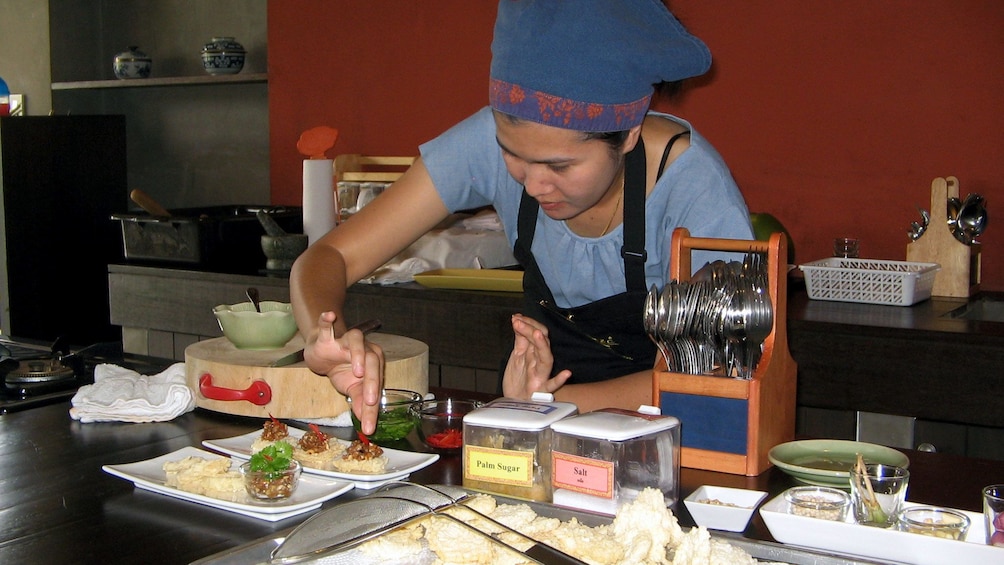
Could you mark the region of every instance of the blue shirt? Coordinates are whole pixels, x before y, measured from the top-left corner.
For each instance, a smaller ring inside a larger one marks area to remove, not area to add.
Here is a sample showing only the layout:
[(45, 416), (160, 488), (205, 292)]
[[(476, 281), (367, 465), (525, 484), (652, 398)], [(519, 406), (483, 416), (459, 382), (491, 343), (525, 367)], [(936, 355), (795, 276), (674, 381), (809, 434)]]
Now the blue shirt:
[[(736, 239), (753, 239), (748, 210), (730, 171), (717, 151), (685, 121), (667, 114), (651, 113), (675, 121), (691, 131), (690, 147), (667, 167), (646, 200), (646, 288), (654, 284), (661, 289), (668, 280), (671, 234), (676, 227), (686, 227), (693, 236)], [(496, 139), (495, 124), (490, 107), (485, 107), (420, 148), (422, 159), (442, 200), (451, 212), (492, 205), (499, 215), (511, 246), (515, 244), (518, 210), (523, 187), (509, 175)], [(532, 251), (558, 306), (564, 308), (580, 306), (625, 291), (624, 267), (620, 252), (623, 242), (623, 224), (601, 237), (594, 238), (577, 235), (562, 221), (554, 220), (539, 211)], [(736, 258), (719, 252), (693, 251), (692, 263), (695, 270), (711, 260)]]

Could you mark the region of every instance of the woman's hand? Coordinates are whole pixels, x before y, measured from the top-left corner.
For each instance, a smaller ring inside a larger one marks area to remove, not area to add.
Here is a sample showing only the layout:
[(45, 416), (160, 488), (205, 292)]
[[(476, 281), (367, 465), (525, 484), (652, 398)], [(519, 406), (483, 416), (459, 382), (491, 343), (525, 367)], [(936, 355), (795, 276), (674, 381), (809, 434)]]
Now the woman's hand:
[(361, 422), (362, 432), (368, 435), (375, 431), (383, 382), (384, 358), (382, 349), (377, 345), (366, 341), (363, 333), (358, 330), (349, 330), (339, 338), (334, 338), (334, 323), (337, 316), (332, 312), (323, 312), (318, 320), (317, 331), (305, 347), (304, 357), (311, 370), (320, 375), (327, 376), (337, 391), (351, 398), (352, 410)]
[(553, 393), (564, 385), (571, 375), (570, 370), (562, 370), (552, 378), (550, 376), (554, 362), (547, 333), (547, 328), (535, 320), (515, 313), (512, 318), (512, 324), (515, 337), (514, 347), (506, 366), (503, 378), (503, 394), (507, 397), (527, 400), (536, 392)]

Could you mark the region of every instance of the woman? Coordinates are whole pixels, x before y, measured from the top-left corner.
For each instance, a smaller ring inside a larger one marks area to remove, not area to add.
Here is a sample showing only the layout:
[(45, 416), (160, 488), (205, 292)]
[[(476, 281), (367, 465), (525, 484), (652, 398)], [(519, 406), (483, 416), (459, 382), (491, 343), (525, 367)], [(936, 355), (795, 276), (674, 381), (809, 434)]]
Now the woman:
[[(701, 237), (752, 238), (747, 208), (726, 166), (710, 144), (681, 119), (648, 111), (655, 84), (670, 84), (708, 71), (711, 53), (656, 0), (501, 1), (496, 22), (488, 106), (420, 148), (421, 157), (396, 183), (349, 221), (326, 235), (297, 260), (290, 278), (297, 322), (307, 339), (306, 359), (314, 371), (329, 377), (338, 390), (351, 396), (367, 431), (373, 428), (381, 380), (381, 352), (355, 332), (346, 332), (340, 315), (346, 287), (375, 270), (454, 211), (493, 205), (524, 269), (526, 309), (513, 317), (515, 345), (504, 372), (503, 391), (508, 397), (527, 398), (535, 391), (547, 391), (585, 411), (607, 406), (633, 408), (651, 401), (651, 372), (656, 351), (641, 326), (642, 303), (648, 286), (665, 284), (668, 272), (670, 233), (680, 225)], [(717, 257), (695, 252), (696, 266)]]

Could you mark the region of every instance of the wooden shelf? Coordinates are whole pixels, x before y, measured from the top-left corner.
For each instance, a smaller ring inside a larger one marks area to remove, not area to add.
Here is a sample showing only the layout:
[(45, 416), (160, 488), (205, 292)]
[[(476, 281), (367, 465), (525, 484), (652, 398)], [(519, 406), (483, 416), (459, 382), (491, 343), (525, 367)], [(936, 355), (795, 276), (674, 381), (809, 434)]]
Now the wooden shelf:
[(238, 73), (234, 75), (217, 75), (147, 78), (149, 79), (127, 79), (57, 82), (51, 84), (51, 90), (73, 90), (123, 88), (164, 87), (175, 86), (210, 85), (230, 84), (261, 83), (267, 82), (267, 73), (256, 73), (242, 74)]

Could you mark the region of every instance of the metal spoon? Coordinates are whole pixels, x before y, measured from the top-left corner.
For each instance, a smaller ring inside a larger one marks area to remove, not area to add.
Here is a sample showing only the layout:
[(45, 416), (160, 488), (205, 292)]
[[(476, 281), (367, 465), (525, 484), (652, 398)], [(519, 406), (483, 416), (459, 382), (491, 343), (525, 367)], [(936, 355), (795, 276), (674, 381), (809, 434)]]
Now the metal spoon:
[(261, 311), (258, 288), (253, 287), (248, 287), (246, 291), (246, 295), (255, 308), (256, 312), (260, 313)]
[(955, 229), (953, 233), (959, 241), (968, 245), (972, 244), (974, 239), (984, 232), (987, 219), (987, 213), (985, 204), (985, 200), (980, 194), (969, 194), (964, 200), (957, 216)]
[(978, 203), (966, 208), (960, 215), (958, 219), (958, 225), (970, 242), (983, 233), (987, 223), (988, 216), (984, 201), (981, 199)]

